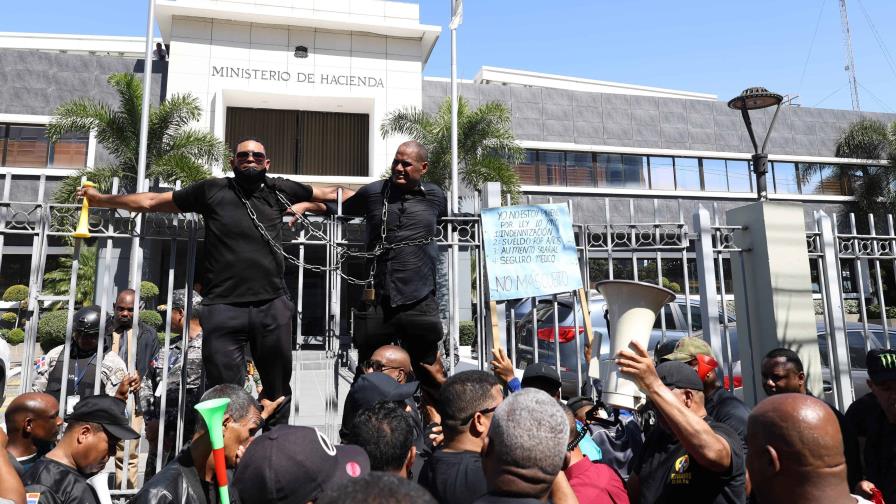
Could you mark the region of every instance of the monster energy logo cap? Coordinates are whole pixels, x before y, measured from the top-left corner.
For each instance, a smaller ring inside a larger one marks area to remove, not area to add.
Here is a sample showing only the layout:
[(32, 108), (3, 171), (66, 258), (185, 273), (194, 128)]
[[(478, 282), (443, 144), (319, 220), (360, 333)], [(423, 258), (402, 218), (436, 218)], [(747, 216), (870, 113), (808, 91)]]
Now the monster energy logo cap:
[(875, 349), (868, 352), (866, 362), (869, 376), (871, 380), (877, 383), (892, 380), (896, 380), (896, 350), (879, 350)]

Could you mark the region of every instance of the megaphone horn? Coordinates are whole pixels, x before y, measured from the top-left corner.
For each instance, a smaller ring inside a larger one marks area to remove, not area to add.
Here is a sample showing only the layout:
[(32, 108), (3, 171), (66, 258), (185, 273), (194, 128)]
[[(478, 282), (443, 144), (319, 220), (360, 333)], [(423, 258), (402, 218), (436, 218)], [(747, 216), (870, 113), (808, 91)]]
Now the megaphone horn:
[(227, 408), (230, 402), (229, 398), (218, 398), (201, 402), (193, 406), (203, 418), (206, 424), (211, 444), (220, 499), (220, 504), (230, 504), (223, 437), (223, 419)]
[(656, 316), (662, 307), (675, 299), (675, 293), (667, 289), (648, 283), (622, 280), (609, 280), (596, 283), (597, 290), (604, 296), (608, 312), (607, 319), (610, 338), (610, 352), (609, 359), (601, 360), (600, 366), (601, 370), (600, 374), (603, 379), (603, 399), (606, 404), (627, 409), (635, 409), (642, 401), (643, 395), (634, 382), (622, 376), (615, 363), (615, 357), (619, 351), (630, 348), (631, 342), (636, 341), (643, 347), (647, 348)]
[(104, 472), (100, 472), (87, 480), (87, 482), (94, 490), (98, 498), (99, 504), (113, 504), (108, 484), (109, 478), (109, 473)]
[[(76, 238), (90, 238), (89, 223), (89, 204), (88, 200), (85, 196), (82, 200), (82, 206), (76, 231), (71, 235)], [(96, 187), (92, 182), (85, 181), (82, 186), (89, 187)]]

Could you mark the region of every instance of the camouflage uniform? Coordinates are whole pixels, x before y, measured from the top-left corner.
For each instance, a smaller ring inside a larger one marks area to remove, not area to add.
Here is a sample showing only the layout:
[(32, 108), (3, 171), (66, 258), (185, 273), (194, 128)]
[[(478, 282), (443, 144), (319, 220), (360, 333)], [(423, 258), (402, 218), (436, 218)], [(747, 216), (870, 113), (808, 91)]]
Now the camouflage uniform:
[[(110, 396), (115, 396), (118, 386), (127, 374), (126, 365), (116, 353), (109, 351), (104, 356), (102, 362), (101, 379), (104, 386), (103, 393)], [(35, 375), (32, 384), (32, 390), (36, 392), (47, 392), (51, 372), (57, 364), (62, 367), (63, 363), (60, 357), (65, 345), (60, 345), (50, 350), (47, 354), (36, 359), (34, 363)], [(91, 382), (93, 377), (89, 377)]]
[[(159, 390), (163, 377), (165, 361), (165, 348), (151, 361), (147, 376), (141, 384), (139, 395), (140, 404), (148, 419), (156, 419), (160, 418), (161, 398), (161, 390)], [(167, 394), (165, 417), (166, 417), (166, 431), (169, 427), (176, 428), (176, 424), (181, 374), (183, 366), (183, 342), (180, 338), (176, 343), (172, 343), (168, 358), (168, 380), (166, 388)], [(191, 410), (195, 402), (189, 402), (190, 397), (201, 390), (203, 369), (202, 360), (202, 333), (190, 338), (187, 345), (186, 374), (187, 410)]]

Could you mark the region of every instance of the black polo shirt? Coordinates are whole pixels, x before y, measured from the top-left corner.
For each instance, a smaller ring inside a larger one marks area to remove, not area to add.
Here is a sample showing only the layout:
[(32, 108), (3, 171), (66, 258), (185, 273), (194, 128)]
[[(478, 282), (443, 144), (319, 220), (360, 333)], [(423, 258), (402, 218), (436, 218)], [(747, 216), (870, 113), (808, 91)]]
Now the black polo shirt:
[(33, 464), (30, 469), (26, 471), (22, 479), (28, 494), (39, 493), (37, 504), (99, 504), (99, 500), (94, 491), (87, 482), (86, 478), (74, 468), (51, 459), (44, 457)]
[[(447, 214), (447, 200), (444, 192), (435, 184), (423, 183), (415, 189), (404, 190), (393, 185), (388, 191), (390, 196), (385, 200), (389, 180), (381, 180), (363, 186), (353, 195), (344, 201), (342, 209), (344, 215), (365, 217), (369, 251), (373, 250), (381, 240), (383, 205), (388, 200), (388, 209), (386, 232), (386, 244), (393, 244), (435, 236), (439, 219)], [(388, 249), (377, 257), (377, 269), (374, 281), (378, 300), (386, 300), (392, 306), (410, 304), (435, 292), (438, 252), (437, 246), (434, 240), (426, 244)], [(335, 212), (336, 206), (329, 203), (328, 208), (331, 213)]]
[[(181, 212), (196, 212), (203, 216), (205, 228), (205, 268), (203, 282), (203, 304), (251, 302), (269, 300), (285, 295), (287, 291), (283, 280), (284, 260), (281, 254), (275, 253), (254, 223), (246, 207), (233, 189), (236, 184), (232, 178), (211, 178), (193, 184), (173, 193), (173, 201)], [(285, 206), (277, 197), (274, 191), (278, 191), (292, 204), (311, 200), (313, 190), (310, 186), (281, 178), (266, 177), (265, 183), (253, 190), (240, 189), (269, 236), (278, 244), (282, 242), (283, 217), (285, 213)]]
[(741, 442), (736, 433), (726, 425), (718, 423), (707, 417), (706, 421), (715, 433), (723, 437), (729, 444), (732, 456), (731, 467), (725, 473), (716, 473), (702, 467), (691, 457), (675, 437), (659, 426), (651, 431), (635, 461), (633, 473), (639, 475), (640, 491), (640, 502), (660, 504), (696, 503), (731, 504), (743, 504), (745, 500), (745, 463)]
[(747, 421), (750, 411), (742, 401), (726, 389), (720, 388), (715, 390), (712, 394), (705, 399), (705, 407), (708, 414), (713, 420), (729, 427), (737, 434), (741, 441), (746, 454), (746, 443)]
[(481, 456), (478, 452), (464, 451), (447, 451), (442, 449), (434, 452), (424, 464), (419, 476), (418, 483), (429, 491), (440, 504), (470, 504), (487, 493), (487, 484), (482, 466)]

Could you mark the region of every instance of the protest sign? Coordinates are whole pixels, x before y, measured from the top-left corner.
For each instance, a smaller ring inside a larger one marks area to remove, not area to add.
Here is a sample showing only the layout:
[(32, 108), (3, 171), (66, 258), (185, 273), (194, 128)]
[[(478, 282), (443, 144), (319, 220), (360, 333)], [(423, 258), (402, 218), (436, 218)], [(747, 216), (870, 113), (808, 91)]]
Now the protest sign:
[(499, 301), (574, 291), (583, 287), (569, 210), (565, 204), (546, 204), (489, 208), (482, 210), (482, 220), (483, 240), (490, 301)]

